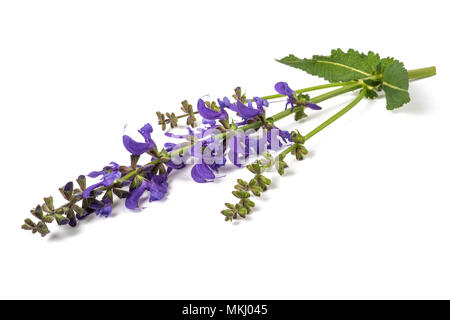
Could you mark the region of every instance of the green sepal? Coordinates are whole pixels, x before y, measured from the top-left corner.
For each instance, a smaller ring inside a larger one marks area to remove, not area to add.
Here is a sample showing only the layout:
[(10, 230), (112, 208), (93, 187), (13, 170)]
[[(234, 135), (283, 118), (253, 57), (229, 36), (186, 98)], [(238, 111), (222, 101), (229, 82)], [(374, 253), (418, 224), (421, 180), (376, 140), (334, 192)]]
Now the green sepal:
[(144, 179), (145, 178), (139, 175), (136, 175), (133, 180), (130, 187), (132, 188), (130, 189), (135, 189), (139, 187), (142, 183)]
[(30, 211), (32, 215), (36, 217), (37, 219), (42, 220), (44, 217), (43, 211), (41, 206), (39, 205), (34, 209), (33, 209)]
[(378, 93), (374, 90), (366, 90), (365, 97), (369, 99), (374, 99), (378, 97)]
[(50, 210), (47, 205), (47, 204), (44, 203), (42, 206), (42, 210), (47, 213), (53, 213), (53, 210)]
[(253, 194), (254, 195), (258, 197), (262, 194), (260, 193), (264, 191), (263, 190), (260, 186), (256, 185), (254, 185), (250, 187), (250, 190)]
[(55, 210), (54, 206), (53, 197), (51, 196), (44, 198), (44, 201), (47, 207), (50, 211), (54, 211)]
[(229, 217), (233, 217), (234, 215), (234, 210), (230, 209), (224, 209), (226, 210), (222, 210), (221, 212), (224, 216)]
[(78, 180), (76, 180), (81, 190), (84, 191), (86, 188), (86, 177), (84, 175), (80, 175), (77, 179)]
[(24, 230), (33, 230), (36, 229), (32, 227), (27, 224), (24, 224), (20, 227)]
[(167, 130), (166, 129), (166, 120), (164, 114), (160, 113), (162, 112), (157, 111), (156, 114), (158, 118), (158, 124), (160, 124), (162, 128), (163, 131)]
[(50, 234), (49, 228), (48, 230), (47, 226), (44, 222), (40, 221), (36, 226), (37, 233), (38, 231), (42, 237), (46, 236), (49, 232)]
[(235, 190), (237, 191), (232, 191), (232, 194), (236, 197), (240, 199), (249, 198), (251, 196), (250, 193), (249, 193), (245, 191), (239, 190)]
[(75, 214), (72, 208), (69, 208), (66, 213), (66, 216), (69, 220), (69, 226), (74, 227), (76, 227), (77, 223), (76, 215)]
[(31, 219), (28, 218), (24, 220), (25, 224), (26, 224), (31, 227), (33, 228), (37, 226), (36, 225)]
[(235, 209), (235, 206), (234, 205), (229, 203), (225, 203), (225, 206), (230, 209), (233, 210)]
[(304, 106), (303, 108), (301, 108), (297, 111), (295, 112), (294, 117), (295, 121), (299, 121), (307, 117), (307, 115), (304, 110), (305, 110)]
[(259, 174), (261, 171), (261, 170), (260, 166), (258, 162), (257, 162), (247, 165), (247, 169), (251, 172), (255, 174)]
[(69, 219), (64, 216), (60, 214), (55, 214), (55, 219), (58, 225), (64, 225), (69, 223)]
[(63, 187), (59, 188), (59, 190), (65, 199), (69, 201), (71, 200), (73, 193), (73, 182), (69, 182)]
[(128, 197), (129, 193), (128, 191), (123, 190), (115, 188), (114, 187), (113, 191), (116, 196), (120, 199), (123, 199)]
[(47, 215), (43, 217), (42, 221), (46, 223), (52, 223), (54, 219), (54, 217), (50, 215)]
[(255, 203), (249, 199), (242, 199), (241, 201), (241, 205), (242, 205), (247, 208), (247, 209), (250, 213), (251, 208), (255, 207)]
[(236, 212), (240, 217), (245, 218), (248, 212), (248, 210), (240, 204), (236, 204)]
[(291, 131), (290, 136), (292, 142), (299, 144), (304, 144), (306, 141), (305, 137), (303, 135), (302, 136), (298, 130), (294, 130), (296, 131)]
[(138, 155), (132, 155), (130, 156), (131, 168), (134, 170), (136, 170), (137, 166), (140, 156)]
[(276, 168), (278, 173), (280, 174), (278, 175), (284, 175), (285, 172), (284, 169), (289, 167), (288, 166), (285, 162), (283, 162), (285, 161), (280, 159), (277, 164)]
[(75, 204), (70, 207), (75, 211), (78, 216), (83, 217), (85, 214), (85, 210), (77, 205)]
[(271, 184), (271, 180), (268, 178), (262, 175), (260, 175), (259, 174), (258, 179), (260, 179), (260, 181), (267, 185), (270, 185)]

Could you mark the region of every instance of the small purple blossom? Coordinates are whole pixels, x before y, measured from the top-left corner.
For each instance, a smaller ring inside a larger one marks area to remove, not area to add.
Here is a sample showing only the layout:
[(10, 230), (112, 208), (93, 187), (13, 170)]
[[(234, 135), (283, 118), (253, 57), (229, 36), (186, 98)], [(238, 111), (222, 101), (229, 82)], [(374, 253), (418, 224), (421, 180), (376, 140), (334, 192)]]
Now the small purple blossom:
[(205, 103), (202, 99), (199, 99), (197, 105), (197, 109), (202, 118), (208, 122), (205, 124), (215, 124), (215, 120), (223, 120), (227, 119), (228, 115), (226, 111), (225, 112), (224, 107), (220, 106), (220, 111), (217, 111), (207, 107)]
[[(288, 105), (291, 105), (291, 112), (295, 106), (297, 102), (297, 100), (295, 96), (295, 91), (292, 90), (286, 82), (279, 82), (275, 84), (275, 90), (280, 94), (288, 96), (288, 99), (286, 105), (286, 109)], [(321, 110), (322, 108), (316, 104), (308, 102), (305, 106), (313, 110)]]
[(238, 112), (239, 112), (236, 104), (232, 104), (228, 98), (226, 97), (225, 97), (221, 100), (222, 99), (218, 99), (218, 103), (221, 109), (227, 108), (237, 113)]
[(93, 171), (87, 175), (91, 178), (96, 178), (100, 176), (101, 176), (101, 181), (87, 188), (83, 191), (83, 198), (88, 198), (93, 190), (101, 186), (109, 186), (114, 183), (114, 181), (121, 178), (121, 174), (119, 170), (119, 166), (116, 162), (111, 162), (109, 166), (104, 167), (102, 171)]
[(151, 134), (153, 130), (152, 126), (149, 124), (147, 124), (139, 130), (138, 131), (143, 137), (145, 142), (144, 143), (135, 141), (130, 137), (127, 135), (123, 135), (123, 143), (125, 147), (131, 154), (136, 155), (140, 155), (156, 147), (155, 143), (154, 142), (151, 138)]
[(291, 110), (294, 108), (295, 104), (297, 101), (295, 95), (295, 91), (292, 90), (286, 82), (279, 82), (275, 84), (275, 89), (279, 94), (287, 96), (288, 98), (286, 105), (286, 109), (288, 105), (291, 105)]
[(264, 114), (263, 104), (265, 103), (261, 99), (257, 101), (257, 108), (255, 109), (253, 108), (251, 100), (248, 100), (248, 104), (246, 105), (241, 102), (242, 101), (237, 101), (237, 105), (238, 115), (243, 118), (243, 119), (248, 120), (255, 118), (257, 116)]
[(139, 187), (131, 190), (125, 202), (125, 206), (129, 209), (135, 209), (139, 207), (139, 201), (140, 199), (146, 191), (150, 192), (149, 202), (157, 201), (163, 199), (166, 194), (168, 189), (167, 174), (161, 175), (154, 175), (148, 174), (142, 181)]
[(97, 216), (109, 217), (112, 211), (112, 202), (110, 198), (109, 197), (105, 197), (102, 201), (98, 201), (92, 204), (91, 203), (91, 208), (94, 209)]
[(213, 138), (202, 141), (199, 148), (194, 146), (190, 149), (190, 153), (193, 157), (198, 159), (196, 163), (191, 170), (191, 175), (194, 181), (199, 183), (212, 182), (217, 176), (213, 173), (218, 171), (219, 168), (225, 165), (226, 161), (225, 157), (223, 156), (224, 148), (222, 141)]
[(283, 145), (283, 144), (287, 144), (288, 142), (292, 142), (289, 131), (281, 130), (279, 128), (275, 127), (270, 130), (267, 133), (266, 137), (268, 145), (267, 144), (267, 149), (270, 150), (278, 151)]

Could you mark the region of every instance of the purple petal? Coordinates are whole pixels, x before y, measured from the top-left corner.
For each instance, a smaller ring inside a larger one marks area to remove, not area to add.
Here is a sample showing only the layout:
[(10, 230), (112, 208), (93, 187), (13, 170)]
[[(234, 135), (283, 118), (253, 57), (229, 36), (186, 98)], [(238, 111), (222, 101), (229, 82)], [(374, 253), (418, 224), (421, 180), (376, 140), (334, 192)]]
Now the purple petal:
[(160, 200), (166, 195), (168, 187), (167, 178), (165, 175), (157, 175), (155, 176), (154, 176), (149, 186), (149, 189), (151, 193), (149, 201), (151, 202), (154, 201)]
[(87, 175), (87, 176), (91, 178), (95, 178), (99, 176), (104, 172), (101, 171), (94, 171), (90, 173)]
[(275, 84), (275, 90), (280, 94), (288, 96), (291, 96), (295, 93), (289, 86), (286, 82), (279, 82)]
[(282, 139), (284, 143), (291, 142), (292, 142), (291, 137), (291, 135), (289, 131), (284, 130), (280, 130), (279, 133), (280, 138)]
[(85, 198), (89, 198), (91, 192), (98, 187), (102, 186), (103, 184), (103, 182), (98, 182), (100, 183), (97, 183), (93, 185), (88, 187), (84, 190), (82, 195), (84, 199)]
[(164, 147), (167, 152), (172, 152), (170, 151), (174, 150), (177, 145), (178, 144), (172, 143), (166, 143), (165, 142)]
[(137, 142), (127, 135), (123, 135), (123, 143), (125, 147), (128, 151), (134, 155), (140, 155), (155, 147), (154, 143), (152, 141), (143, 143)]
[(218, 99), (218, 102), (221, 109), (222, 111), (225, 108), (231, 108), (232, 105), (231, 104), (230, 100), (226, 97), (224, 97), (223, 100)]
[(255, 102), (258, 108), (262, 108), (264, 105), (264, 107), (268, 107), (268, 105), (269, 105), (267, 100), (265, 98), (264, 100), (259, 97), (254, 97), (253, 99)]
[(120, 179), (121, 175), (121, 173), (117, 171), (116, 172), (110, 173), (108, 173), (104, 174), (103, 179), (103, 185), (108, 186), (109, 186), (114, 183), (114, 182), (116, 179)]
[(167, 165), (169, 168), (176, 169), (181, 169), (185, 167), (185, 164), (183, 163), (175, 164), (171, 159), (168, 163), (167, 161)]
[(111, 166), (113, 170), (118, 170), (120, 166), (120, 165), (114, 162), (110, 162), (110, 166)]
[(166, 135), (168, 137), (172, 138), (183, 139), (187, 137), (189, 135), (184, 135), (176, 134), (169, 132), (165, 132), (164, 135)]
[(316, 104), (311, 103), (307, 103), (307, 107), (313, 110), (321, 110), (322, 108)]
[(151, 134), (153, 131), (153, 129), (151, 125), (147, 123), (146, 125), (145, 125), (139, 130), (138, 131), (144, 138), (146, 142), (150, 142), (151, 140)]
[(197, 109), (199, 113), (203, 118), (208, 120), (225, 119), (227, 118), (227, 114), (225, 111), (219, 112), (211, 109), (206, 106), (205, 102), (201, 99), (198, 99)]
[(112, 211), (112, 203), (110, 199), (108, 198), (107, 198), (103, 200), (102, 201), (104, 205), (100, 209), (96, 210), (96, 215), (100, 215), (108, 218)]
[(131, 191), (125, 202), (125, 206), (129, 209), (136, 209), (138, 206), (139, 201), (144, 192), (147, 190), (148, 183), (144, 180), (141, 185), (137, 188)]
[(215, 175), (207, 165), (202, 163), (201, 163), (194, 165), (191, 171), (191, 175), (194, 181), (201, 183), (209, 182), (215, 178)]
[(240, 116), (245, 119), (251, 119), (255, 117), (261, 113), (261, 110), (259, 109), (254, 109), (250, 107), (252, 106), (245, 106), (242, 102), (238, 101), (237, 102), (237, 107), (239, 115)]
[(210, 125), (212, 126), (216, 124), (216, 120), (209, 120), (205, 118), (203, 118), (202, 121), (203, 124)]

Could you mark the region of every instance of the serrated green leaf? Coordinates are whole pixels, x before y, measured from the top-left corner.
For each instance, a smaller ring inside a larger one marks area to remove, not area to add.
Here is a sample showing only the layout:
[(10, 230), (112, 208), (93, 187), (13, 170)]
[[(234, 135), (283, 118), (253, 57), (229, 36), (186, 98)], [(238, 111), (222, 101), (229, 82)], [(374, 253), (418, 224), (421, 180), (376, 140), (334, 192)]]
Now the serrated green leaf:
[(386, 109), (391, 110), (398, 108), (402, 106), (410, 101), (410, 97), (408, 92), (409, 84), (408, 72), (404, 67), (403, 63), (400, 62), (391, 58), (386, 58), (381, 62), (383, 69), (382, 88), (385, 93), (386, 97)]
[(370, 52), (366, 55), (350, 48), (346, 53), (340, 49), (336, 49), (332, 51), (330, 56), (324, 56), (316, 55), (309, 59), (300, 59), (292, 55), (290, 55), (277, 61), (292, 67), (300, 69), (310, 74), (318, 76), (332, 82), (337, 82), (363, 79), (372, 76), (380, 62), (380, 58), (378, 54)]

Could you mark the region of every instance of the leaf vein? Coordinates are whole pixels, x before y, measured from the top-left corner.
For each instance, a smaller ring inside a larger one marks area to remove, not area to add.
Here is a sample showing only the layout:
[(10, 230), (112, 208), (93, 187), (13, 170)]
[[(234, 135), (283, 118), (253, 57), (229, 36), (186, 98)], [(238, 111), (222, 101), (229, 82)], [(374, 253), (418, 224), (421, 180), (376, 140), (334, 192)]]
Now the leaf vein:
[(364, 75), (367, 76), (371, 76), (371, 74), (365, 72), (355, 68), (339, 63), (335, 62), (319, 60), (316, 61), (319, 63), (324, 63), (334, 65), (341, 67), (346, 68)]

